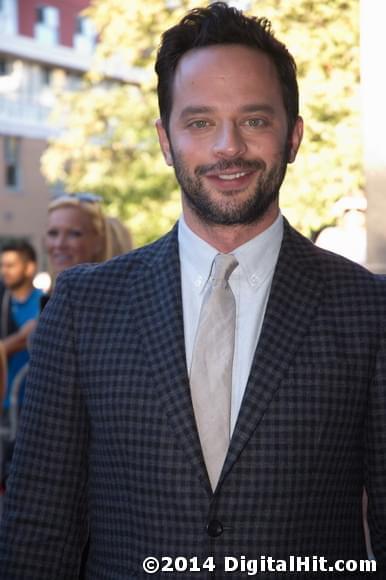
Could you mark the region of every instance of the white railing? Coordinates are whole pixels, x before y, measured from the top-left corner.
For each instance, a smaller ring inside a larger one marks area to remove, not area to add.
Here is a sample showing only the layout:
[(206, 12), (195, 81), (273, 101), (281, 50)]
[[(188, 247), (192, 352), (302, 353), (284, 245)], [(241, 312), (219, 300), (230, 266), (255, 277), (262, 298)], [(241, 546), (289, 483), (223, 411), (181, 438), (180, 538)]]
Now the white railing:
[(22, 120), (29, 123), (37, 123), (46, 122), (51, 109), (38, 103), (34, 103), (25, 99), (11, 99), (0, 95), (0, 117), (11, 118)]
[(49, 122), (50, 107), (19, 98), (14, 99), (0, 95), (0, 133), (7, 134), (14, 134), (14, 135), (46, 138), (55, 132), (55, 128)]

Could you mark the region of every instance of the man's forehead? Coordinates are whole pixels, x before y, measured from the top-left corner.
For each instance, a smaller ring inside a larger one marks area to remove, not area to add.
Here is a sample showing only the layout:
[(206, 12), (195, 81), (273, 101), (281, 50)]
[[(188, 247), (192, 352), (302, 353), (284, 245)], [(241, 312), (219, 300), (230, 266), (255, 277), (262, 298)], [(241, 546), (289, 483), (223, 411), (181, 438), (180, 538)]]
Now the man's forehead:
[(245, 72), (251, 72), (250, 66), (252, 62), (255, 68), (271, 69), (275, 70), (274, 64), (266, 53), (252, 47), (238, 44), (224, 44), (195, 48), (190, 50), (181, 57), (176, 68), (175, 77), (176, 78), (182, 75), (197, 74), (198, 72), (202, 75), (212, 75), (219, 79), (225, 79), (231, 74), (239, 74)]
[(234, 109), (242, 107), (249, 107), (249, 112), (271, 104), (278, 107), (278, 99), (282, 100), (280, 85), (274, 64), (266, 54), (251, 48), (240, 45), (218, 45), (191, 50), (183, 56), (176, 70), (173, 86), (173, 109), (176, 105), (179, 117), (183, 109), (190, 109), (208, 107), (217, 107)]
[(21, 253), (14, 250), (6, 250), (2, 252), (1, 251), (0, 260), (4, 262), (6, 261), (8, 262), (13, 261), (11, 262), (19, 261), (24, 262), (26, 261), (24, 257)]

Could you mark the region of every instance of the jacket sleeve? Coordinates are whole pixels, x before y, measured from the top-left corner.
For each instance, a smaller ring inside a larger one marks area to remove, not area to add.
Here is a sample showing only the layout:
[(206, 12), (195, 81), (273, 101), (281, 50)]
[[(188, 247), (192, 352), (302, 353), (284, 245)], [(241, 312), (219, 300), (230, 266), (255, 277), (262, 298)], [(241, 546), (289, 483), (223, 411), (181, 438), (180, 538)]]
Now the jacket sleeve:
[(41, 317), (33, 340), (31, 360), (25, 400), (7, 490), (0, 533), (0, 577), (9, 580), (73, 580), (78, 577), (81, 555), (88, 533), (87, 508), (87, 458), (88, 424), (86, 409), (80, 390), (77, 368), (77, 340), (73, 322), (73, 311), (68, 289), (68, 278), (65, 274), (59, 281), (54, 294)]
[(368, 495), (368, 519), (372, 546), (377, 562), (377, 571), (381, 578), (386, 577), (386, 335), (386, 326), (382, 329), (384, 334), (378, 354), (375, 371), (375, 378), (369, 390), (370, 394), (367, 421), (365, 448), (365, 469), (366, 477), (365, 484)]

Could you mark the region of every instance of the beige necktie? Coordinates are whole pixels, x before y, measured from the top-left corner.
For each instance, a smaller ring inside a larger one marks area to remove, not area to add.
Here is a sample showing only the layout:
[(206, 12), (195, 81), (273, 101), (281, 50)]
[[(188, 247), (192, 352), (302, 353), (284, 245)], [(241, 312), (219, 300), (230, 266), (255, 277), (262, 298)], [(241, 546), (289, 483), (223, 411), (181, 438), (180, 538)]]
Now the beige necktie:
[(232, 379), (232, 371), (234, 350), (236, 306), (234, 296), (228, 282), (229, 277), (238, 264), (236, 258), (229, 254), (218, 254), (214, 261), (214, 274), (212, 278), (212, 283), (202, 305), (193, 352), (190, 379), (192, 401), (199, 435), (203, 453), (211, 485), (214, 491), (218, 481), (229, 445), (230, 437), (230, 418)]

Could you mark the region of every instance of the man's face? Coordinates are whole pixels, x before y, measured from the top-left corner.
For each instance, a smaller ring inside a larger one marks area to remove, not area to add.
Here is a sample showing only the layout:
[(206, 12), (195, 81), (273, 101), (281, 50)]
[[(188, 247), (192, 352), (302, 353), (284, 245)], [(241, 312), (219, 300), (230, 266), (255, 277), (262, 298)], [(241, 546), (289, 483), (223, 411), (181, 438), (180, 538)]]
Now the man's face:
[(286, 114), (283, 102), (281, 89), (275, 68), (267, 56), (260, 52), (240, 45), (220, 45), (190, 51), (181, 59), (176, 71), (173, 89), (173, 101), (168, 132), (157, 122), (161, 146), (167, 163), (173, 166), (182, 191), (182, 198), (185, 217), (195, 214), (202, 222), (227, 225), (252, 223), (260, 221), (268, 211), (277, 210), (279, 189), (285, 175), (287, 163), (294, 161), (302, 136), (302, 122), (300, 118), (289, 136)]
[(0, 257), (0, 272), (5, 286), (10, 290), (16, 290), (28, 283), (32, 283), (32, 279), (34, 274), (35, 266), (32, 262), (27, 261), (21, 254), (15, 251), (4, 251)]

